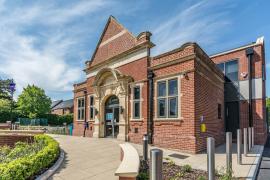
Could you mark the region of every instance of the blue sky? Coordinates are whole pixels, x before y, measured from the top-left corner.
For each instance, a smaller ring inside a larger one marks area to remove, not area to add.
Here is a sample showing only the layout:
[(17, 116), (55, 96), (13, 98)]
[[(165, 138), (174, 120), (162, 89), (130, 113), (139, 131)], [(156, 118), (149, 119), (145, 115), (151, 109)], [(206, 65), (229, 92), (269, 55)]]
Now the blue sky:
[(85, 75), (82, 70), (86, 60), (90, 59), (109, 15), (114, 16), (135, 35), (143, 31), (149, 30), (153, 33), (152, 40), (157, 46), (151, 51), (153, 55), (175, 48), (188, 41), (196, 41), (209, 55), (253, 42), (260, 36), (264, 36), (266, 45), (267, 75), (267, 95), (270, 96), (270, 23), (270, 14), (269, 10), (270, 1), (264, 0), (249, 1), (245, 0), (226, 0), (222, 1), (210, 0), (172, 0), (168, 1), (146, 0), (129, 1), (89, 0), (85, 1), (73, 0), (53, 0), (39, 1), (17, 0), (12, 1), (0, 0), (0, 78), (14, 78), (17, 84), (17, 96), (27, 84), (34, 84), (43, 88), (52, 99), (67, 99), (73, 97), (73, 84), (85, 80)]

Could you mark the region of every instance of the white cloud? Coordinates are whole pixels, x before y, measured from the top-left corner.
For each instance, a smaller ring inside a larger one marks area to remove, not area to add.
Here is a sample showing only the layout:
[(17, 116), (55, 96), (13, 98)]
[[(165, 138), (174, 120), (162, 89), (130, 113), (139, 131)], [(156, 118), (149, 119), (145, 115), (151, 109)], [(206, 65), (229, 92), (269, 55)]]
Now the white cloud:
[(170, 50), (179, 46), (186, 42), (197, 41), (201, 42), (205, 45), (211, 45), (216, 42), (220, 34), (231, 22), (226, 18), (226, 11), (218, 11), (218, 7), (224, 7), (225, 5), (215, 1), (204, 0), (183, 8), (183, 10), (180, 9), (170, 17), (165, 20), (164, 21), (160, 20), (159, 27), (153, 30), (153, 39), (157, 46), (154, 50), (154, 54), (158, 54), (162, 52)]
[[(76, 20), (76, 19), (85, 15), (90, 15), (95, 12), (99, 11), (110, 4), (102, 0), (88, 1), (80, 1), (63, 7), (56, 4), (46, 2), (20, 7), (10, 7), (2, 0), (0, 2), (0, 32), (1, 36), (0, 41), (0, 76), (14, 78), (17, 84), (17, 93), (18, 95), (27, 84), (35, 84), (45, 89), (48, 94), (52, 94), (55, 92), (72, 92), (72, 84), (83, 78), (82, 67), (84, 59), (73, 59), (82, 66), (76, 66), (70, 65), (67, 55), (71, 49), (75, 47), (84, 37), (80, 37), (81, 32), (90, 31), (86, 28), (70, 26), (72, 25), (63, 26)], [(26, 31), (32, 31), (34, 29), (34, 33), (29, 33)], [(82, 53), (78, 49), (78, 54)], [(68, 30), (72, 29), (73, 33)]]

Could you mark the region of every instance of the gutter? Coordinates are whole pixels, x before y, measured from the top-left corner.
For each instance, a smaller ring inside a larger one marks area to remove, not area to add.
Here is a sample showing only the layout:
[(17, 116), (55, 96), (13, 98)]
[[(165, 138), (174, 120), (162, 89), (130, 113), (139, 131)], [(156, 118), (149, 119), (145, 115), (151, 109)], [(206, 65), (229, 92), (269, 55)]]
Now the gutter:
[(151, 70), (149, 70), (147, 76), (149, 85), (148, 92), (149, 90), (148, 94), (149, 92), (148, 100), (149, 104), (148, 107), (147, 130), (148, 140), (149, 138), (148, 142), (149, 144), (153, 144), (153, 130), (154, 132), (153, 127), (153, 109), (154, 103), (153, 105), (154, 88), (154, 79), (153, 81), (154, 76), (154, 72)]
[(249, 127), (252, 127), (253, 125), (253, 116), (252, 99), (252, 60), (254, 52), (254, 51), (252, 47), (251, 47), (247, 49), (246, 50), (246, 55), (248, 59), (248, 70), (249, 80), (248, 78), (249, 84)]

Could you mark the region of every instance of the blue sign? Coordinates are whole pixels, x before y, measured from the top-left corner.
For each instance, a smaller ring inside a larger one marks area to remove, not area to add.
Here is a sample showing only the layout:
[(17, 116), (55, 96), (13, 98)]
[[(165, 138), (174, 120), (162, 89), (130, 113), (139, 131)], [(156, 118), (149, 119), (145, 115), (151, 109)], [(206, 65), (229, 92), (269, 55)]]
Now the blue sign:
[(113, 118), (113, 113), (106, 113), (106, 120), (112, 120)]

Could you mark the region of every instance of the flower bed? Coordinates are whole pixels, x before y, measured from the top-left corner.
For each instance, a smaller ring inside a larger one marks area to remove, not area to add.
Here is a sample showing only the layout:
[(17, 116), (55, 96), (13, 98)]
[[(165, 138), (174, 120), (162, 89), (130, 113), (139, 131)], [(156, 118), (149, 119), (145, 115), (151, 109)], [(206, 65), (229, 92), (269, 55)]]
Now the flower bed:
[[(169, 158), (165, 158), (163, 164), (162, 175), (163, 173), (163, 180), (207, 180), (207, 172), (202, 170), (194, 169), (189, 165), (180, 166), (176, 165), (174, 161)], [(137, 178), (139, 180), (149, 180), (149, 162), (144, 162), (146, 161), (141, 160), (140, 165), (140, 172)], [(233, 175), (229, 173), (224, 173), (224, 169), (223, 171), (222, 168), (220, 172), (217, 171), (215, 175), (215, 179), (220, 180), (237, 180), (237, 178), (231, 176)]]
[(30, 179), (34, 178), (35, 175), (39, 174), (53, 164), (56, 160), (59, 155), (60, 150), (59, 145), (52, 137), (45, 135), (34, 135), (34, 143), (16, 142), (14, 149), (7, 146), (0, 147), (0, 180), (12, 180), (16, 179), (17, 180)]

